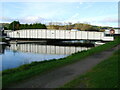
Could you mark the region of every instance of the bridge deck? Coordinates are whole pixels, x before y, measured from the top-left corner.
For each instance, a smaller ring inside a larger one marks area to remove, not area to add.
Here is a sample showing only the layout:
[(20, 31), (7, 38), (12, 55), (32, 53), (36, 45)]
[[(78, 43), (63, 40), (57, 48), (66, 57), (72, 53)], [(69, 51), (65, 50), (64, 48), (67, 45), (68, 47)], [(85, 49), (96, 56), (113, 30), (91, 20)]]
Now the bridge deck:
[(26, 30), (21, 30), (13, 31), (6, 34), (11, 38), (19, 38), (23, 39), (21, 38), (28, 39), (60, 39), (73, 40), (71, 39), (76, 40), (96, 40), (109, 41), (113, 41), (114, 39), (114, 38), (110, 36), (106, 36), (105, 37), (104, 32), (100, 32), (84, 31), (79, 31), (63, 30), (55, 30), (39, 29), (30, 29)]

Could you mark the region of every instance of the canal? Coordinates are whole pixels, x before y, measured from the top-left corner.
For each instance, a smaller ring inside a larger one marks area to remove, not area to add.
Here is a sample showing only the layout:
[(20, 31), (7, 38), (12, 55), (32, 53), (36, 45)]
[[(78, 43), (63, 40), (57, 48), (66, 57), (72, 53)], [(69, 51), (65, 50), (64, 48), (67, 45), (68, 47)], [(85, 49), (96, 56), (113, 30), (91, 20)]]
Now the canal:
[(35, 61), (41, 61), (55, 59), (63, 58), (68, 56), (71, 55), (71, 54), (76, 52), (90, 49), (92, 47), (87, 47), (83, 46), (85, 47), (78, 45), (73, 46), (75, 45), (69, 46), (71, 45), (67, 46), (61, 45), (63, 46), (59, 45), (53, 45), (55, 44), (51, 45), (47, 44), (35, 43), (24, 44), (26, 43), (22, 44), (11, 44), (8, 46), (3, 45), (1, 50), (0, 52), (0, 56), (2, 59), (1, 58), (2, 66), (0, 69), (0, 71), (4, 70), (18, 67), (24, 64), (28, 64)]

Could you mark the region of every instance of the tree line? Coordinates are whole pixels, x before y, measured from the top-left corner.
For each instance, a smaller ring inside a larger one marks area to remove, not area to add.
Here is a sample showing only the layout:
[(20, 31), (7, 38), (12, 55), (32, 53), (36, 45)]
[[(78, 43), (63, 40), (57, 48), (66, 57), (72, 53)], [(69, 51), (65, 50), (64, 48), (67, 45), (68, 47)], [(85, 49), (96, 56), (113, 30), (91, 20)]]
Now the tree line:
[(4, 29), (7, 30), (14, 30), (27, 29), (46, 29), (47, 28), (45, 24), (38, 23), (30, 24), (20, 24), (20, 22), (18, 21), (14, 21), (10, 23), (8, 27), (4, 26)]

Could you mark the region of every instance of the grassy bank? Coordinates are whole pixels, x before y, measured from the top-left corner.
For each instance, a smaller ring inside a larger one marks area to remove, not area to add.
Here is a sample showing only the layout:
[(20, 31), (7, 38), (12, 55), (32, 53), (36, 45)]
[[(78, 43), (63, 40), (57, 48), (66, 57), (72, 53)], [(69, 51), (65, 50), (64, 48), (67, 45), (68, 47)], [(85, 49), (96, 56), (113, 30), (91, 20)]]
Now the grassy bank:
[(39, 75), (44, 73), (45, 72), (52, 70), (65, 65), (70, 64), (77, 61), (81, 60), (86, 57), (91, 55), (105, 50), (113, 47), (119, 44), (120, 42), (120, 40), (118, 39), (114, 40), (116, 41), (106, 43), (106, 44), (93, 48), (87, 51), (84, 51), (73, 54), (67, 57), (62, 59), (57, 59), (56, 61), (56, 59), (48, 61), (36, 62), (34, 62), (30, 64), (23, 65), (17, 68), (6, 70), (5, 69), (2, 73), (3, 75), (2, 80), (3, 78), (3, 87), (7, 87), (8, 86), (12, 83), (16, 83), (23, 80), (39, 74)]
[(5, 38), (1, 38), (0, 36), (0, 42), (6, 42), (6, 39)]
[(120, 50), (119, 50), (112, 55), (112, 56), (107, 59), (103, 61), (99, 64), (97, 65), (91, 70), (85, 74), (81, 76), (80, 76), (77, 78), (66, 84), (62, 87), (60, 88), (75, 88), (79, 87), (80, 89), (80, 87), (85, 88), (119, 88), (119, 84), (118, 71), (118, 64), (120, 64), (118, 61), (119, 57), (120, 58), (119, 54), (120, 56)]

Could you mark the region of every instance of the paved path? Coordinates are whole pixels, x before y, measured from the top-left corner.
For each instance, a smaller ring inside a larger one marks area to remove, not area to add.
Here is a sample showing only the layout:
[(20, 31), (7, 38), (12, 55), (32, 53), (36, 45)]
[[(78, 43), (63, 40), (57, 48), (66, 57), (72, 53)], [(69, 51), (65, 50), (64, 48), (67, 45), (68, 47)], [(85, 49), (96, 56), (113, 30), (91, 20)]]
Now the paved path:
[(120, 45), (118, 46), (113, 48), (102, 52), (97, 54), (95, 54), (86, 58), (85, 59), (69, 65), (59, 68), (48, 73), (44, 75), (34, 77), (21, 83), (17, 84), (13, 86), (10, 87), (12, 88), (55, 88), (59, 87), (63, 85), (71, 80), (72, 80), (76, 77), (86, 72), (96, 65), (97, 64), (104, 60), (113, 54), (114, 51), (118, 50), (119, 47), (120, 49)]

